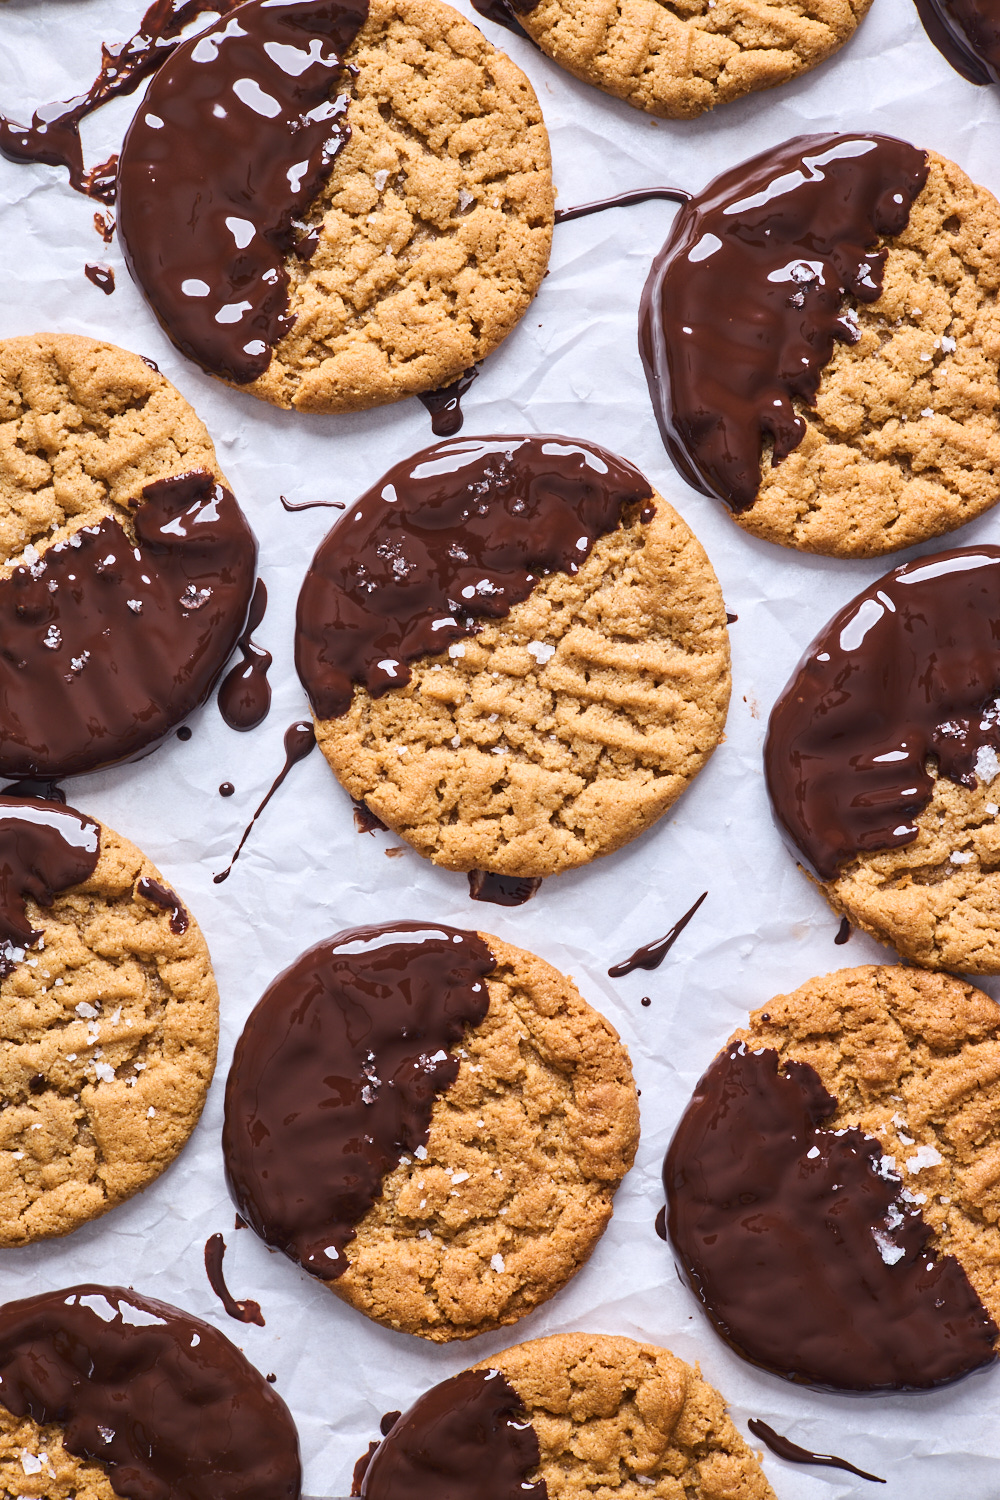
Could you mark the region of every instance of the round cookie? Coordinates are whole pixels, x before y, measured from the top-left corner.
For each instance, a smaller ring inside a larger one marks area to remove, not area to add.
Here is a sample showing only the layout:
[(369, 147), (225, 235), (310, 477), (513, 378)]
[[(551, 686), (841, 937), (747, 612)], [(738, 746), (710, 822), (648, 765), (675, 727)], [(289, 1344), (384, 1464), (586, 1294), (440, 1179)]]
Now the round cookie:
[(731, 687), (725, 609), (711, 563), (685, 523), (632, 466), (595, 445), (564, 437), (454, 439), (399, 463), (350, 509), (316, 554), (300, 595), (295, 660), (313, 708), (319, 745), (346, 790), (421, 854), (447, 869), (539, 878), (577, 867), (636, 838), (669, 808), (705, 763), (722, 735)]
[(428, 923), (351, 930), (309, 951), (273, 983), (253, 1013), (237, 1047), (227, 1089), (223, 1144), (229, 1185), (239, 1212), (260, 1235), (325, 1282), (332, 1292), (376, 1321), (436, 1342), (467, 1338), (514, 1322), (557, 1292), (586, 1261), (611, 1218), (613, 1194), (632, 1162), (638, 1138), (638, 1108), (628, 1057), (611, 1025), (582, 999), (573, 983), (542, 960), (491, 937)]
[[(238, 34), (222, 23), (178, 47), (153, 80), (124, 144), (119, 168), (120, 232), (129, 267), (173, 341), (205, 369), (280, 407), (327, 413), (361, 410), (447, 385), (496, 348), (521, 318), (545, 275), (551, 241), (553, 202), (548, 141), (535, 94), (524, 74), (459, 13), (436, 0), (360, 0), (282, 7), (251, 0), (241, 8)], [(207, 171), (214, 181), (211, 199), (195, 197)], [(244, 164), (248, 157), (262, 165), (248, 186)], [(307, 63), (284, 67), (292, 45)]]
[(174, 387), (145, 360), (113, 345), (74, 335), (40, 334), (0, 341), (0, 695), (0, 777), (59, 777), (85, 772), (148, 752), (209, 696), (239, 638), (253, 594), (257, 543), (222, 475), (207, 430)]
[(748, 1027), (737, 1031), (700, 1082), (668, 1152), (664, 1168), (670, 1237), (693, 1287), (722, 1336), (746, 1357), (788, 1378), (838, 1389), (924, 1389), (950, 1381), (995, 1360), (1000, 1312), (1000, 1238), (995, 1163), (1000, 1142), (1000, 1008), (989, 996), (953, 977), (900, 967), (864, 966), (816, 978), (752, 1013)]
[(198, 1122), (214, 1068), (218, 1027), (218, 997), (206, 943), (194, 919), (141, 852), (112, 830), (56, 802), (0, 796), (0, 853), (6, 872), (0, 909), (0, 1012), (5, 1043), (0, 1066), (0, 1246), (10, 1247), (68, 1233), (144, 1189), (173, 1161)]
[(1000, 466), (1000, 409), (996, 397), (1000, 350), (1000, 205), (952, 162), (887, 137), (829, 135), (796, 138), (723, 175), (681, 211), (644, 292), (640, 342), (664, 442), (686, 480), (729, 505), (738, 524), (756, 537), (800, 550), (841, 557), (870, 557), (913, 545), (962, 525), (996, 504)]
[(687, 1497), (691, 1500), (773, 1500), (774, 1494), (755, 1458), (729, 1418), (722, 1397), (691, 1368), (665, 1349), (620, 1337), (574, 1333), (543, 1338), (509, 1348), (430, 1390), (403, 1414), (357, 1466), (352, 1493), (368, 1500), (388, 1500), (395, 1495), (438, 1494), (447, 1479), (447, 1494), (459, 1500), (523, 1493), (538, 1500), (574, 1500), (581, 1495), (613, 1493), (625, 1500), (639, 1500), (646, 1495)]

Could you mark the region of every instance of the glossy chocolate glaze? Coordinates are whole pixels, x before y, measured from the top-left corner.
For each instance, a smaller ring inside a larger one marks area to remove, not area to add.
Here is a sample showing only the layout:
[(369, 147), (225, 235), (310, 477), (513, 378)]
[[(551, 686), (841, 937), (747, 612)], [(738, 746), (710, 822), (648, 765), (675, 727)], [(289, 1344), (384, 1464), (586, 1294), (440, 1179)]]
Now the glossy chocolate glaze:
[(846, 295), (868, 304), (880, 297), (886, 250), (877, 248), (880, 237), (900, 234), (927, 175), (927, 153), (886, 136), (825, 134), (795, 138), (720, 176), (678, 214), (667, 242), (654, 261), (641, 301), (639, 345), (654, 408), (667, 452), (684, 478), (704, 494), (717, 496), (738, 512), (750, 507), (757, 496), (764, 445), (773, 440), (772, 464), (778, 464), (799, 445), (806, 429), (795, 403), (812, 406), (835, 342), (855, 343), (858, 331), (844, 305)]
[(398, 1419), (366, 1463), (359, 1494), (367, 1500), (484, 1500), (545, 1500), (548, 1491), (544, 1481), (528, 1479), (540, 1461), (539, 1439), (525, 1413), (521, 1399), (498, 1370), (467, 1370), (432, 1388)]
[(189, 927), (189, 917), (187, 911), (174, 892), (158, 881), (150, 877), (141, 877), (136, 886), (136, 893), (145, 900), (171, 913), (169, 926), (172, 932), (181, 936)]
[[(473, 9), (483, 17), (505, 28), (513, 34), (533, 43), (533, 40), (519, 23), (509, 0), (472, 0)], [(526, 9), (522, 4), (521, 9)]]
[(478, 376), (478, 367), (472, 367), (464, 372), (458, 379), (446, 387), (418, 394), (418, 399), (431, 416), (431, 427), (434, 434), (440, 437), (450, 437), (459, 432), (463, 426), (464, 416), (461, 407), (461, 400)]
[(841, 610), (815, 639), (771, 713), (764, 751), (766, 777), (775, 817), (801, 857), (824, 880), (834, 879), (845, 864), (862, 853), (908, 845), (917, 837), (916, 820), (931, 800), (934, 782), (926, 762), (935, 757), (939, 776), (974, 788), (979, 751), (1000, 751), (1000, 548), (980, 545), (925, 557), (883, 576)]
[(100, 827), (94, 820), (56, 801), (36, 797), (1, 795), (0, 800), (0, 979), (9, 974), (28, 950), (44, 935), (32, 927), (24, 902), (27, 896), (44, 908), (51, 905), (55, 894), (80, 883), (94, 873), (100, 853)]
[(980, 85), (1000, 82), (1000, 10), (994, 0), (915, 0), (919, 17), (929, 38), (955, 70), (968, 81)]
[(117, 1495), (138, 1500), (298, 1500), (301, 1481), (297, 1434), (287, 1407), (237, 1349), (210, 1324), (170, 1306), (119, 1287), (82, 1285), (9, 1303), (0, 1308), (0, 1401), (16, 1417), (30, 1416), (37, 1423), (57, 1422), (63, 1429), (63, 1444), (72, 1455), (101, 1462)]
[(250, 1016), (236, 1050), (227, 1085), (223, 1145), (227, 1177), (236, 1208), (266, 1243), (278, 1247), (313, 1275), (330, 1281), (347, 1269), (346, 1249), (363, 1217), (381, 1195), (383, 1178), (408, 1154), (426, 1145), (434, 1100), (453, 1084), (460, 1063), (447, 1050), (486, 1016), (489, 1000), (485, 979), (494, 967), (492, 954), (477, 934), (439, 925), (405, 922), (346, 931), (308, 950), (270, 986)]
[(693, 195), (684, 190), (667, 187), (652, 187), (654, 188), (632, 190), (603, 199), (590, 202), (566, 209), (556, 209), (554, 215), (555, 223), (567, 222), (618, 207), (626, 207), (653, 200), (663, 200), (685, 205), (691, 201)]
[(236, 644), (244, 660), (228, 672), (220, 685), (218, 696), (218, 705), (223, 719), (230, 728), (243, 732), (256, 728), (267, 716), (271, 701), (271, 688), (266, 676), (273, 659), (271, 653), (253, 643), (251, 636), (263, 620), (267, 604), (267, 591), (263, 580), (258, 577), (245, 627)]
[(626, 960), (608, 969), (608, 976), (614, 978), (625, 977), (638, 969), (650, 971), (657, 969), (676, 941), (698, 910), (708, 895), (708, 891), (704, 891), (689, 909), (662, 938), (639, 948)]
[(289, 330), (287, 257), (300, 230), (293, 223), (312, 205), (347, 137), (348, 76), (341, 59), (367, 17), (367, 0), (247, 0), (233, 16), (179, 46), (155, 76), (125, 138), (118, 169), (119, 235), (129, 269), (176, 347), (211, 373), (244, 385), (266, 371), (274, 347)]
[(875, 1141), (854, 1127), (835, 1131), (820, 1128), (837, 1107), (810, 1066), (792, 1060), (780, 1072), (777, 1052), (733, 1043), (716, 1059), (701, 1080), (673, 1138), (664, 1163), (668, 1232), (687, 1278), (719, 1332), (740, 1354), (775, 1373), (803, 1383), (841, 1390), (922, 1389), (950, 1382), (994, 1360), (997, 1331), (957, 1259), (929, 1247), (930, 1231)]
[(115, 291), (115, 275), (113, 269), (96, 264), (87, 263), (85, 267), (85, 274), (88, 280), (108, 296)]
[(212, 1289), (221, 1302), (228, 1316), (237, 1321), (262, 1327), (266, 1325), (259, 1304), (253, 1299), (238, 1300), (233, 1297), (226, 1283), (223, 1270), (223, 1262), (227, 1246), (221, 1233), (214, 1233), (206, 1242), (204, 1252), (206, 1273)]
[(441, 653), (475, 632), (481, 620), (503, 618), (549, 571), (576, 573), (598, 537), (617, 528), (626, 506), (651, 499), (651, 486), (635, 468), (596, 445), (556, 436), (497, 436), (458, 439), (429, 448), (396, 465), (352, 506), (319, 547), (304, 581), (297, 610), (296, 667), (318, 718), (334, 718), (348, 711), (356, 683), (376, 698), (411, 681), (410, 661)]
[(228, 878), (245, 845), (256, 822), (293, 767), (310, 754), (315, 747), (316, 742), (313, 724), (307, 721), (296, 721), (285, 732), (283, 739), (285, 758), (284, 765), (254, 813), (244, 832), (229, 864), (225, 870), (213, 876), (213, 883), (221, 884)]
[(751, 1418), (747, 1425), (752, 1435), (760, 1439), (776, 1455), (790, 1462), (835, 1468), (847, 1471), (863, 1479), (878, 1483), (886, 1483), (884, 1479), (864, 1471), (845, 1460), (833, 1455), (818, 1454), (793, 1443), (760, 1419)]
[(134, 542), (116, 517), (85, 527), (14, 570), (0, 587), (0, 776), (58, 777), (92, 770), (149, 751), (208, 696), (239, 635), (250, 602), (256, 558), (255, 538), (232, 494), (203, 471), (146, 484), (134, 516)]
[(468, 871), (469, 894), (471, 899), (507, 907), (521, 906), (534, 897), (542, 883), (542, 877), (524, 877), (504, 875), (480, 870)]

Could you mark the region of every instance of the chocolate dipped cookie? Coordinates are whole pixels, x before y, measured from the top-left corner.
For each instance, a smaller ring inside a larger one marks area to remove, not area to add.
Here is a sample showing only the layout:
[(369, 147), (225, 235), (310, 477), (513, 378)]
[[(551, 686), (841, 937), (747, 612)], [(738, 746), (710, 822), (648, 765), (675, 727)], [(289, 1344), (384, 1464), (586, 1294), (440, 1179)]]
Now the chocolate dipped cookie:
[(991, 0), (915, 0), (917, 10), (928, 37), (957, 72), (968, 81), (980, 86), (1000, 82), (1000, 16)]
[(348, 930), (306, 952), (264, 992), (238, 1043), (227, 1087), (223, 1144), (227, 1175), (235, 1205), (252, 1228), (351, 1305), (379, 1323), (441, 1343), (511, 1324), (558, 1291), (586, 1261), (611, 1217), (613, 1194), (632, 1162), (638, 1138), (638, 1107), (628, 1056), (611, 1025), (582, 999), (573, 983), (541, 959), (486, 935), (427, 922)]

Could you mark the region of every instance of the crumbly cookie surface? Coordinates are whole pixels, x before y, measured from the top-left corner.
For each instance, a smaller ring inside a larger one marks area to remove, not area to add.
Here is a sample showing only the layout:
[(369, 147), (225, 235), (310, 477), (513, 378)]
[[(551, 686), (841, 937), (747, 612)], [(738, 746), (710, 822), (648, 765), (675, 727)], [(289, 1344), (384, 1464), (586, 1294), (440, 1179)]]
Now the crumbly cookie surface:
[(461, 1062), (455, 1084), (435, 1102), (425, 1157), (405, 1158), (384, 1181), (383, 1192), (347, 1247), (348, 1271), (328, 1285), (333, 1292), (378, 1322), (438, 1342), (470, 1337), (514, 1322), (559, 1290), (588, 1258), (612, 1216), (612, 1196), (634, 1159), (639, 1129), (637, 1099), (628, 1056), (612, 1026), (582, 999), (571, 980), (537, 957), (483, 934), (498, 964), (488, 984), (491, 1004), (486, 1018), (455, 1050)]
[(320, 413), (365, 409), (448, 384), (498, 346), (520, 319), (545, 275), (552, 235), (553, 197), (548, 139), (534, 92), (526, 76), (467, 20), (441, 0), (372, 0), (368, 21), (345, 57), (357, 70), (347, 114), (351, 135), (307, 221), (320, 229), (319, 245), (308, 262), (289, 255), (291, 331), (278, 345), (266, 374), (245, 389), (277, 405)]
[(762, 0), (586, 0), (540, 0), (534, 9), (516, 15), (520, 24), (548, 55), (577, 77), (645, 111), (665, 118), (692, 119), (715, 106), (788, 81), (820, 63), (848, 40), (866, 14), (872, 0)]
[(0, 1093), (6, 1105), (0, 1115), (0, 1246), (9, 1247), (67, 1233), (142, 1190), (172, 1162), (198, 1121), (214, 1068), (218, 1033), (218, 996), (205, 940), (189, 912), (186, 932), (171, 931), (171, 912), (136, 893), (143, 877), (164, 883), (157, 870), (131, 843), (102, 825), (100, 855), (94, 875), (41, 908), (27, 900), (29, 921), (44, 933), (44, 947), (32, 949), (0, 986)]
[(864, 966), (813, 979), (792, 994), (776, 997), (751, 1015), (749, 1029), (738, 1031), (732, 1039), (776, 1049), (782, 1059), (809, 1063), (839, 1105), (823, 1129), (857, 1126), (880, 1143), (933, 1233), (933, 1243), (940, 1253), (956, 1255), (991, 1318), (1000, 1320), (1000, 1007), (982, 991), (953, 977), (902, 967)]
[(106, 1472), (99, 1463), (78, 1458), (68, 1452), (63, 1445), (63, 1428), (56, 1423), (38, 1424), (31, 1417), (17, 1418), (0, 1404), (0, 1494), (22, 1500), (117, 1500)]
[(723, 1398), (689, 1366), (664, 1349), (620, 1337), (583, 1334), (562, 1334), (518, 1345), (480, 1363), (476, 1369), (498, 1368), (523, 1401), (541, 1448), (538, 1476), (545, 1481), (550, 1500), (577, 1500), (614, 1495), (624, 1500), (774, 1500), (774, 1495), (753, 1454), (728, 1417)]
[(636, 515), (598, 541), (576, 576), (552, 572), (511, 612), (442, 656), (415, 661), (410, 685), (375, 699), (358, 687), (347, 715), (316, 724), (318, 743), (344, 787), (420, 853), (446, 868), (538, 877), (577, 867), (630, 841), (662, 815), (699, 771), (722, 736), (730, 689), (728, 636), (721, 592), (706, 554), (687, 526), (662, 498), (654, 494), (655, 516), (645, 525)]
[(996, 397), (1000, 359), (1000, 203), (953, 164), (931, 151), (928, 180), (913, 206), (906, 231), (889, 241), (882, 295), (873, 305), (849, 299), (861, 336), (854, 345), (838, 345), (822, 376), (815, 408), (796, 406), (808, 429), (799, 447), (776, 467), (763, 455), (761, 488), (752, 508), (734, 517), (744, 529), (767, 540), (811, 552), (843, 557), (877, 556), (950, 531), (994, 506), (1000, 493), (1000, 403)]
[(41, 553), (81, 528), (112, 516), (130, 530), (129, 500), (138, 499), (145, 483), (200, 469), (222, 479), (208, 431), (178, 391), (137, 355), (113, 345), (77, 335), (45, 333), (0, 340), (0, 577), (7, 577), (29, 543)]

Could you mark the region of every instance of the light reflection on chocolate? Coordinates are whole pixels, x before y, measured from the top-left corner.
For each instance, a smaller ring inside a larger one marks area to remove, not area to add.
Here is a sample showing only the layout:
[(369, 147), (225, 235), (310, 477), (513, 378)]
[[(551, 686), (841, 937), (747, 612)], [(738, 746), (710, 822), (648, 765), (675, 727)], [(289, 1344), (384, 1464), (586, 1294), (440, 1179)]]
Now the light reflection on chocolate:
[(955, 70), (969, 82), (980, 85), (1000, 82), (1000, 10), (994, 0), (914, 0), (920, 19), (929, 38)]
[(258, 577), (244, 629), (236, 644), (244, 660), (228, 672), (220, 685), (218, 696), (219, 710), (226, 724), (234, 730), (245, 732), (257, 727), (267, 716), (271, 701), (271, 688), (266, 676), (273, 659), (269, 652), (254, 643), (251, 637), (263, 620), (267, 604), (267, 591), (263, 580)]
[(627, 959), (607, 969), (609, 977), (616, 978), (625, 977), (638, 969), (649, 971), (657, 969), (678, 938), (692, 919), (708, 895), (708, 890), (701, 894), (687, 911), (662, 938), (640, 947)]

